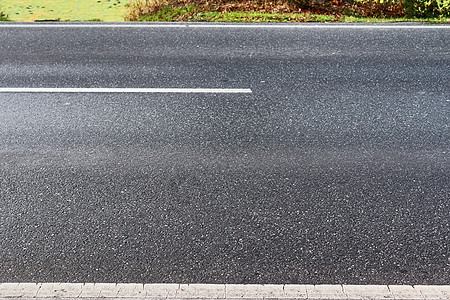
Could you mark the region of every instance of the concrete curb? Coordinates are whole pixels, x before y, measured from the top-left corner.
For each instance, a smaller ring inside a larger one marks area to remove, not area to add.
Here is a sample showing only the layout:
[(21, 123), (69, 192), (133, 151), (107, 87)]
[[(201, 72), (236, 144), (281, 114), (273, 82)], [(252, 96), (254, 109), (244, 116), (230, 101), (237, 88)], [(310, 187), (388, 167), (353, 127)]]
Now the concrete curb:
[(401, 285), (277, 285), (264, 285), (250, 284), (246, 285), (232, 284), (146, 284), (120, 283), (0, 283), (0, 300), (24, 299), (44, 299), (53, 298), (76, 299), (96, 299), (100, 298), (119, 299), (123, 300), (128, 299), (235, 299), (303, 299), (328, 300), (335, 299), (358, 300), (368, 299), (375, 300), (387, 299), (400, 300), (450, 300), (450, 285), (440, 286), (431, 286), (419, 285), (415, 286)]

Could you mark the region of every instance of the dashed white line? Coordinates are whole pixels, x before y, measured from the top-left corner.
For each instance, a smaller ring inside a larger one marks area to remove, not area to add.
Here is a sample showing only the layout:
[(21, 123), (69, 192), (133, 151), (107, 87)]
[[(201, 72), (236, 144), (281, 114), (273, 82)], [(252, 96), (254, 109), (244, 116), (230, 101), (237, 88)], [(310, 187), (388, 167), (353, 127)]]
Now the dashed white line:
[(204, 93), (221, 93), (219, 94), (228, 93), (252, 93), (252, 89), (231, 89), (209, 88), (16, 88), (4, 87), (0, 89), (0, 93)]

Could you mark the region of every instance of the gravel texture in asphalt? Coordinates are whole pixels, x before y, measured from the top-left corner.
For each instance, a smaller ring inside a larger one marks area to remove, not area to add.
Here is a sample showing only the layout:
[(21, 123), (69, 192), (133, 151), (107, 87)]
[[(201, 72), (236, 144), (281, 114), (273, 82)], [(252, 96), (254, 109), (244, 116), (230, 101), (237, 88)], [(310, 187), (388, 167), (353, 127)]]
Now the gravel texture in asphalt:
[(450, 29), (369, 29), (209, 28), (0, 28), (0, 87), (119, 87), (252, 88), (253, 94), (60, 94), (0, 93), (0, 282), (92, 282), (394, 284), (449, 284), (449, 175)]

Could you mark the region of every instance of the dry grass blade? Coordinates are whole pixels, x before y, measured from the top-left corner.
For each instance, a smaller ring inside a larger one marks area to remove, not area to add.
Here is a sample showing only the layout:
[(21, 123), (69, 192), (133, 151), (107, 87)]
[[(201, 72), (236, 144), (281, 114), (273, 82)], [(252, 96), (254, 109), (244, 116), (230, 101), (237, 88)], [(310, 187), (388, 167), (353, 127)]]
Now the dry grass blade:
[(137, 20), (140, 16), (145, 15), (151, 14), (157, 12), (162, 7), (169, 6), (169, 3), (170, 4), (168, 0), (134, 0), (130, 2), (132, 3), (127, 4), (127, 11), (128, 9), (127, 18), (129, 20)]

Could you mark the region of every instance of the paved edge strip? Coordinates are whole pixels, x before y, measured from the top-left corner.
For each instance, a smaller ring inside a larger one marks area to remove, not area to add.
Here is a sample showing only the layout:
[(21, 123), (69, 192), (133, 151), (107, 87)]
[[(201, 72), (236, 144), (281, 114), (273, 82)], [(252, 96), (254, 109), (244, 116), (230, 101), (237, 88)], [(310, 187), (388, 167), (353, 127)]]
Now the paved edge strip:
[(166, 284), (154, 283), (150, 284), (134, 283), (0, 283), (0, 299), (41, 299), (54, 298), (77, 299), (81, 298), (86, 299), (108, 298), (123, 299), (328, 299), (342, 299), (351, 300), (368, 299), (379, 300), (383, 299), (404, 300), (450, 300), (450, 285), (418, 285), (414, 286), (406, 285), (294, 285), (288, 284), (270, 285), (249, 284), (245, 285), (235, 284)]
[(0, 28), (28, 28), (32, 27), (37, 28), (249, 28), (286, 29), (300, 28), (303, 29), (330, 29), (334, 28), (351, 29), (450, 29), (450, 28), (447, 24), (437, 25), (430, 25), (426, 24), (420, 25), (414, 25), (380, 24), (374, 25), (370, 24), (366, 25), (352, 24), (272, 24), (254, 24), (250, 23), (246, 24), (236, 24), (232, 23), (224, 24), (215, 24), (217, 23), (206, 24), (184, 23), (186, 24), (174, 23), (105, 23), (94, 24), (88, 23), (71, 23), (65, 24), (51, 23), (15, 23), (8, 22), (4, 23), (0, 23)]
[(203, 88), (11, 88), (5, 87), (0, 89), (0, 93), (252, 93), (252, 89), (225, 89)]

